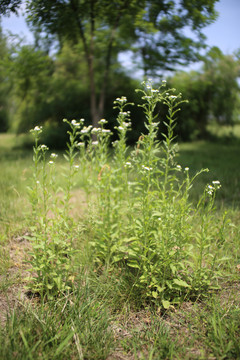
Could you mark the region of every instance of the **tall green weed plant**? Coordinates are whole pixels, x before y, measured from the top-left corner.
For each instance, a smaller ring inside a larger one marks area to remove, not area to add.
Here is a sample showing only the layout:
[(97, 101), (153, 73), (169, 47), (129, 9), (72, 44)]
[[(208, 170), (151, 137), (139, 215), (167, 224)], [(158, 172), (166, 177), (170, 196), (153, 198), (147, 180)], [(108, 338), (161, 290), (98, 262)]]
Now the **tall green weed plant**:
[(71, 194), (73, 186), (74, 177), (79, 168), (74, 162), (75, 156), (76, 140), (79, 125), (72, 122), (69, 124), (71, 128), (69, 132), (69, 141), (66, 152), (64, 156), (68, 163), (67, 170), (62, 174), (66, 179), (64, 188), (57, 187), (56, 177), (56, 162), (57, 154), (53, 153), (50, 156), (50, 160), (47, 161), (47, 153), (49, 149), (45, 144), (39, 144), (42, 128), (37, 126), (31, 131), (35, 140), (33, 160), (33, 185), (29, 189), (29, 196), (32, 207), (31, 226), (31, 230), (32, 234), (30, 238), (32, 246), (31, 256), (30, 260), (31, 270), (33, 274), (30, 278), (32, 285), (31, 290), (35, 293), (39, 293), (40, 297), (50, 299), (61, 293), (71, 289), (72, 280), (72, 258), (74, 251), (71, 237), (73, 225), (72, 220), (69, 215)]
[[(91, 225), (94, 229), (92, 236), (91, 244), (95, 257), (95, 261), (109, 268), (113, 267), (128, 274), (127, 278), (131, 283), (131, 296), (147, 301), (153, 301), (167, 308), (187, 297), (196, 297), (205, 294), (207, 289), (217, 283), (216, 280), (220, 274), (219, 270), (221, 261), (216, 241), (219, 229), (214, 229), (214, 201), (216, 192), (220, 187), (220, 183), (216, 180), (211, 185), (207, 185), (197, 207), (189, 202), (189, 193), (197, 176), (208, 169), (201, 170), (191, 178), (188, 167), (182, 168), (177, 162), (177, 146), (174, 133), (177, 113), (182, 102), (181, 94), (175, 95), (175, 90), (165, 90), (165, 81), (159, 89), (154, 89), (151, 82), (146, 82), (143, 90), (137, 90), (141, 95), (143, 101), (141, 105), (146, 117), (146, 133), (141, 136), (133, 150), (128, 149), (126, 143), (126, 133), (130, 130), (131, 124), (129, 119), (130, 113), (125, 109), (128, 105), (126, 97), (118, 98), (115, 102), (115, 107), (119, 108), (118, 125), (119, 139), (114, 144), (114, 153), (112, 159), (105, 157), (107, 161), (103, 164), (96, 180), (96, 199), (97, 215)], [(157, 105), (161, 102), (168, 107), (168, 114), (165, 123), (166, 131), (163, 135), (164, 139), (161, 143), (158, 135), (159, 122), (157, 111)]]
[[(67, 121), (70, 127), (68, 149), (65, 157), (69, 165), (67, 186), (64, 191), (65, 195), (63, 202), (60, 207), (54, 195), (54, 162), (50, 172), (46, 172), (46, 148), (39, 144), (40, 127), (33, 130), (36, 141), (34, 149), (34, 185), (30, 191), (33, 214), (39, 227), (34, 232), (32, 267), (37, 274), (34, 285), (43, 292), (54, 293), (68, 289), (69, 268), (73, 257), (73, 246), (69, 235), (74, 224), (69, 216), (69, 204), (74, 178), (79, 171), (84, 180), (88, 202), (87, 215), (84, 221), (84, 237), (87, 244), (86, 250), (99, 273), (103, 271), (120, 273), (126, 284), (126, 299), (137, 299), (142, 303), (152, 302), (165, 309), (187, 298), (204, 296), (208, 290), (217, 286), (218, 279), (221, 275), (222, 249), (218, 242), (219, 233), (224, 233), (224, 221), (216, 228), (214, 220), (214, 202), (217, 190), (221, 187), (219, 181), (215, 180), (205, 188), (197, 206), (193, 205), (188, 198), (196, 177), (208, 169), (201, 170), (191, 178), (188, 167), (182, 168), (177, 162), (177, 146), (175, 137), (176, 117), (183, 101), (180, 94), (176, 94), (175, 89), (166, 90), (166, 81), (162, 82), (160, 88), (154, 89), (152, 81), (143, 82), (143, 88), (136, 91), (141, 95), (141, 107), (145, 115), (145, 133), (140, 136), (133, 150), (127, 146), (127, 133), (131, 130), (130, 105), (125, 97), (117, 98), (113, 106), (118, 109), (117, 125), (118, 139), (112, 144), (114, 150), (110, 151), (111, 132), (107, 127), (107, 121), (101, 118), (98, 128), (86, 127), (83, 119)], [(166, 130), (163, 135), (163, 141), (159, 141), (159, 129), (158, 106), (162, 102), (168, 109), (167, 117), (164, 123)], [(48, 216), (50, 204), (58, 219), (55, 223)]]

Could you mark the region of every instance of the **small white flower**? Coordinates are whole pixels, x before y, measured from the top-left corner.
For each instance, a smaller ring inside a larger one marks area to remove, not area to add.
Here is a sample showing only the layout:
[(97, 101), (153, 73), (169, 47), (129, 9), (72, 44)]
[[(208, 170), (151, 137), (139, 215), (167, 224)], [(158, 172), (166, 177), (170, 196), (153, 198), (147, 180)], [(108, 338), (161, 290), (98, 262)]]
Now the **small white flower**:
[(169, 99), (173, 100), (177, 98), (178, 97), (174, 95), (170, 95), (169, 98)]
[(121, 98), (117, 98), (116, 101), (117, 102), (122, 102), (122, 103), (127, 101), (127, 98), (123, 96)]
[(98, 134), (96, 133), (103, 131), (101, 130), (103, 129), (94, 127), (93, 129), (92, 127), (92, 134)]
[(79, 165), (74, 165), (74, 167), (77, 171), (79, 169)]
[(213, 188), (214, 190), (213, 186), (209, 185), (208, 184), (208, 189), (212, 190)]
[(212, 181), (212, 183), (215, 189), (217, 189), (217, 190), (221, 188), (221, 186), (220, 181), (216, 180), (217, 181)]
[(80, 122), (77, 122), (74, 118), (71, 122), (72, 125), (76, 127), (79, 127), (80, 126)]
[(166, 83), (167, 82), (164, 78), (162, 81), (162, 83)]
[(55, 153), (53, 153), (49, 156), (53, 159), (55, 159), (59, 156)]
[(176, 166), (177, 170), (181, 171), (182, 168), (181, 165), (178, 165)]
[(189, 167), (185, 167), (185, 171), (189, 171)]
[(107, 123), (106, 119), (101, 119), (99, 122), (99, 124), (103, 124)]
[(151, 92), (156, 93), (160, 91), (156, 89), (151, 89)]
[(79, 147), (83, 147), (85, 145), (84, 142), (78, 142), (77, 145)]
[(32, 133), (36, 133), (34, 134), (39, 133), (39, 135), (42, 131), (42, 126), (35, 126), (33, 130), (32, 128), (30, 131)]
[(49, 165), (55, 164), (54, 163), (51, 159), (49, 162)]
[(92, 145), (94, 146), (98, 145), (98, 141), (92, 141)]
[(142, 164), (142, 168), (147, 171), (149, 171), (153, 169), (151, 167), (147, 167), (143, 165)]
[(111, 131), (112, 130), (106, 129), (102, 129), (102, 133), (110, 133)]
[(127, 166), (131, 166), (132, 165), (131, 162), (126, 162), (125, 166), (126, 165)]
[(36, 184), (40, 184), (40, 183), (37, 179)]
[(211, 191), (206, 192), (210, 195), (212, 195), (214, 193)]
[(124, 127), (120, 126), (117, 128), (121, 131), (125, 130), (124, 129)]
[(38, 127), (40, 126), (35, 126), (33, 130), (33, 131), (38, 132), (42, 131), (42, 126)]
[(42, 144), (40, 147), (40, 149), (44, 151), (44, 150), (48, 150), (48, 147), (46, 145)]
[(81, 131), (82, 134), (85, 134), (89, 132), (89, 128), (85, 126), (84, 126), (82, 130)]

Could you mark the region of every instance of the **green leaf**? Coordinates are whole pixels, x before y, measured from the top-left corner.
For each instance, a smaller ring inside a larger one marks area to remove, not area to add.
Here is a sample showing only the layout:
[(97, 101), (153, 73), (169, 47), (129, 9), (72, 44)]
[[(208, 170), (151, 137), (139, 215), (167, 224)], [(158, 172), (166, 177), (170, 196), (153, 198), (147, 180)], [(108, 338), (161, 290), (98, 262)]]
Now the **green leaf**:
[(158, 296), (158, 293), (156, 291), (152, 291), (152, 293), (151, 293), (154, 299), (155, 297), (155, 300)]
[(60, 355), (62, 351), (68, 344), (71, 338), (72, 338), (74, 334), (75, 333), (71, 332), (70, 333), (61, 343), (57, 349), (55, 353), (55, 357), (56, 356)]
[(113, 255), (112, 263), (115, 263), (120, 261), (124, 259), (124, 255), (122, 254), (118, 254), (114, 256)]
[(164, 309), (168, 309), (170, 306), (171, 305), (169, 301), (168, 300), (164, 300), (163, 298), (162, 302), (162, 306), (163, 304)]
[(129, 260), (127, 263), (128, 266), (132, 268), (136, 268), (139, 269), (140, 267), (137, 261), (135, 260)]
[(181, 287), (190, 287), (185, 281), (177, 279), (175, 279), (173, 280), (174, 284), (175, 284)]
[(170, 268), (173, 274), (175, 274), (177, 269), (175, 266), (176, 265), (170, 264)]
[(165, 289), (165, 287), (161, 287), (157, 285), (156, 287), (159, 293), (164, 291)]

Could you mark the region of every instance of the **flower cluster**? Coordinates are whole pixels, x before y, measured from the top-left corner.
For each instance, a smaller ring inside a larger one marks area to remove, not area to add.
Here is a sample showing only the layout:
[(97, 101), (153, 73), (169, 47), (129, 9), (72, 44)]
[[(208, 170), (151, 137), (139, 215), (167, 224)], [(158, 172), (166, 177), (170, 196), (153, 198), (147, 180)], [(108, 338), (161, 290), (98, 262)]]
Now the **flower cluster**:
[(178, 99), (177, 98), (177, 96), (175, 95), (169, 95), (169, 99), (172, 100)]
[(101, 119), (99, 122), (99, 124), (106, 124), (107, 122), (107, 120), (105, 119)]
[(39, 150), (43, 151), (44, 152), (50, 149), (45, 145), (43, 144), (39, 146)]
[(128, 116), (130, 115), (130, 111), (122, 112), (120, 110), (119, 115)]
[(33, 130), (32, 128), (30, 131), (30, 134), (31, 132), (33, 136), (36, 137), (40, 134), (42, 133), (42, 126), (35, 126)]
[(59, 156), (55, 153), (51, 153), (50, 158), (52, 160), (49, 161), (49, 165), (53, 165), (54, 163), (54, 161), (52, 161), (58, 157)]
[(152, 169), (152, 167), (149, 167), (142, 165), (142, 169), (147, 171), (151, 171)]
[(95, 135), (97, 134), (104, 133), (111, 133), (111, 130), (109, 129), (99, 128), (101, 127), (97, 128), (94, 127), (94, 129), (93, 127), (91, 133)]
[(87, 128), (85, 125), (81, 131), (81, 134), (86, 134), (90, 132), (92, 128), (92, 125), (89, 125)]
[(115, 104), (123, 103), (127, 102), (127, 98), (124, 96), (123, 95), (120, 99), (119, 97), (115, 99), (117, 100), (114, 101)]
[(74, 127), (79, 128), (81, 124), (80, 122), (77, 122), (74, 118), (71, 122), (71, 123)]
[(97, 127), (93, 127), (91, 132), (93, 133), (91, 134), (97, 134), (101, 132), (102, 130), (100, 127), (96, 128)]
[(220, 181), (216, 180), (214, 181), (212, 181), (212, 185), (208, 184), (206, 188), (207, 193), (211, 196), (213, 195), (215, 191), (221, 188), (221, 186)]
[(55, 153), (53, 153), (49, 156), (53, 159), (55, 159), (59, 156)]
[(125, 163), (124, 167), (127, 168), (131, 168), (132, 166), (131, 161), (130, 163), (129, 161)]

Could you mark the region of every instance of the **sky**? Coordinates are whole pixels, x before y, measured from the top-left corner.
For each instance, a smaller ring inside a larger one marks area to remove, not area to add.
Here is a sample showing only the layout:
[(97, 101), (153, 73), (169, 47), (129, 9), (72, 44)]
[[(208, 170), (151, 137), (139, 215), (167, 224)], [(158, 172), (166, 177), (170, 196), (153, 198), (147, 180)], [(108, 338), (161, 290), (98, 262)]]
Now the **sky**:
[[(218, 19), (212, 24), (206, 27), (203, 32), (207, 37), (207, 44), (211, 46), (218, 46), (224, 54), (231, 54), (238, 49), (240, 49), (240, 0), (221, 0), (216, 3), (216, 9), (219, 13)], [(9, 17), (2, 17), (1, 20), (3, 31), (5, 34), (9, 29), (13, 34), (17, 34), (25, 37), (28, 43), (33, 41), (33, 36), (29, 31), (25, 21), (23, 17), (19, 16), (12, 15)]]

